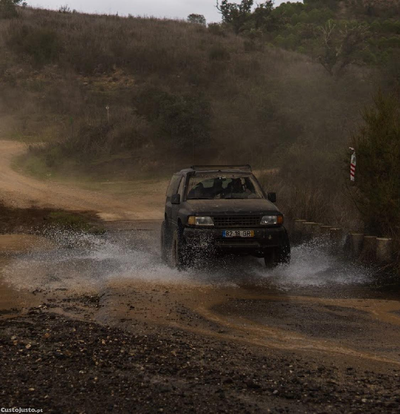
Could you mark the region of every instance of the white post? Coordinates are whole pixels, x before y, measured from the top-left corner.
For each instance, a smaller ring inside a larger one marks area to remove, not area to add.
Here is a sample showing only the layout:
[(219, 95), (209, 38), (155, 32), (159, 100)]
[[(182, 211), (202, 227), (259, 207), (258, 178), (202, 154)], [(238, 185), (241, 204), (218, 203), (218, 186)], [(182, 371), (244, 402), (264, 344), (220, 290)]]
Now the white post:
[(106, 106), (107, 116), (107, 121), (109, 125), (110, 122), (110, 111), (109, 113), (110, 107), (108, 106)]
[(350, 147), (350, 151), (351, 149), (353, 152), (351, 156), (350, 167), (350, 179), (353, 183), (355, 181), (356, 163), (356, 153), (354, 148)]

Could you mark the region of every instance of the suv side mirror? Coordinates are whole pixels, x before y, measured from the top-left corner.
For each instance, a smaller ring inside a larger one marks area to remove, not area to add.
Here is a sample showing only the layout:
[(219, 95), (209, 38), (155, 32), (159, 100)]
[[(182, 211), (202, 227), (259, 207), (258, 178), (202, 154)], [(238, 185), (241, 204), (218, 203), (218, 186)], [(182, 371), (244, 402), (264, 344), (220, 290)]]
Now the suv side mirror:
[(171, 199), (171, 203), (174, 204), (180, 204), (181, 200), (180, 198), (180, 194), (175, 194), (173, 195), (172, 195)]
[(276, 193), (272, 192), (273, 193), (268, 193), (268, 200), (272, 202), (272, 203), (276, 203), (277, 200)]

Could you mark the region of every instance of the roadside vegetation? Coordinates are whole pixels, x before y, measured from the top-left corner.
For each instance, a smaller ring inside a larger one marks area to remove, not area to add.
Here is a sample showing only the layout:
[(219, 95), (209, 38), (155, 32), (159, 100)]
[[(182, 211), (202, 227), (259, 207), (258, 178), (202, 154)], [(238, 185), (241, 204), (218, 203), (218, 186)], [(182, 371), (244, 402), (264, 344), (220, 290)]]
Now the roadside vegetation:
[(96, 215), (91, 212), (76, 212), (56, 211), (49, 209), (30, 208), (26, 209), (11, 208), (4, 206), (0, 200), (0, 234), (20, 233), (29, 234), (35, 234), (39, 232), (47, 231), (50, 229), (58, 231), (70, 231), (89, 234), (103, 234), (105, 231)]
[[(193, 163), (251, 163), (255, 169), (265, 171), (276, 169), (278, 173), (264, 175), (263, 182), (276, 191), (289, 216), (352, 227), (375, 226), (368, 218), (374, 216), (371, 202), (361, 182), (356, 196), (348, 184), (348, 147), (352, 145), (379, 158), (372, 147), (365, 147), (365, 137), (373, 138), (381, 128), (364, 126), (375, 122), (371, 113), (377, 91), (382, 91), (376, 101), (398, 103), (400, 72), (400, 34), (398, 2), (340, 1), (306, 0), (302, 3), (285, 3), (276, 8), (269, 1), (256, 5), (250, 0), (238, 2), (220, 1), (221, 23), (207, 25), (202, 15), (191, 14), (187, 22), (141, 18), (78, 14), (65, 7), (58, 12), (32, 9), (12, 0), (0, 0), (0, 112), (3, 136), (30, 142), (30, 156), (24, 161), (33, 174), (85, 174), (99, 178), (119, 175), (131, 179), (139, 174), (166, 174)], [(398, 226), (390, 229), (379, 223), (379, 233), (398, 233)], [(361, 160), (357, 177), (367, 177)], [(383, 191), (378, 197), (392, 197)], [(368, 174), (371, 178), (376, 172), (373, 168)]]

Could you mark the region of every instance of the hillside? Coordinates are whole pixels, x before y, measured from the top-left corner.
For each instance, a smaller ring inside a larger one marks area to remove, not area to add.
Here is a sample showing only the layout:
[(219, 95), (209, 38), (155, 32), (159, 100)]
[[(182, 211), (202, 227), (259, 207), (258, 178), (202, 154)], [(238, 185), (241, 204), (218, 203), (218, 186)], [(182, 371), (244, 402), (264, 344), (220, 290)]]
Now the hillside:
[[(140, 174), (165, 174), (194, 162), (251, 163), (258, 169), (279, 168), (286, 184), (315, 197), (315, 187), (323, 203), (325, 192), (336, 195), (341, 185), (343, 151), (347, 148), (350, 135), (361, 120), (361, 110), (372, 102), (372, 96), (379, 87), (388, 88), (388, 79), (378, 66), (352, 63), (338, 76), (332, 76), (312, 53), (304, 53), (296, 47), (284, 49), (276, 46), (278, 42), (243, 33), (238, 37), (227, 24), (205, 26), (178, 21), (64, 13), (18, 7), (18, 18), (0, 19), (0, 126), (2, 137), (16, 139), (30, 143), (47, 142), (46, 146), (31, 146), (30, 156), (24, 163), (26, 169), (40, 176), (82, 174), (106, 178), (113, 176), (131, 177)], [(300, 4), (285, 4), (273, 10), (276, 15), (286, 8), (300, 9), (309, 6)], [(316, 201), (308, 200), (303, 207), (308, 209)], [(323, 214), (317, 207), (313, 214)], [(280, 36), (285, 35), (279, 25)]]
[(399, 80), (399, 72), (396, 63), (399, 59), (400, 53), (400, 2), (396, 0), (387, 1), (365, 0), (331, 0), (327, 1), (313, 0), (306, 0), (302, 3), (284, 3), (275, 8), (270, 0), (255, 7), (252, 0), (244, 0), (239, 4), (222, 0), (220, 7), (223, 21), (227, 28), (245, 37), (252, 43), (263, 43), (268, 42), (279, 47), (311, 56), (317, 61), (321, 63), (331, 76), (341, 76), (345, 70), (350, 64), (364, 65), (381, 68), (386, 67), (389, 74)]

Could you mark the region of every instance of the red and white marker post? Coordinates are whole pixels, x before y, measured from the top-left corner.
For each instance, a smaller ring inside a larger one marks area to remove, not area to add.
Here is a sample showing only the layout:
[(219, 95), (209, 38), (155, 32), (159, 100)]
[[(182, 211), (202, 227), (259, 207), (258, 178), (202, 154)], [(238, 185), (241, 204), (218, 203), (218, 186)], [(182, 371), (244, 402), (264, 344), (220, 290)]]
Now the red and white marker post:
[(355, 149), (350, 147), (350, 151), (351, 149), (353, 151), (351, 156), (350, 167), (350, 179), (353, 183), (355, 181), (356, 165), (356, 154)]

